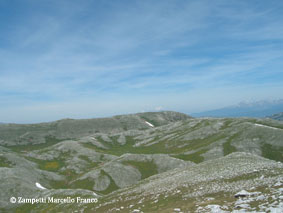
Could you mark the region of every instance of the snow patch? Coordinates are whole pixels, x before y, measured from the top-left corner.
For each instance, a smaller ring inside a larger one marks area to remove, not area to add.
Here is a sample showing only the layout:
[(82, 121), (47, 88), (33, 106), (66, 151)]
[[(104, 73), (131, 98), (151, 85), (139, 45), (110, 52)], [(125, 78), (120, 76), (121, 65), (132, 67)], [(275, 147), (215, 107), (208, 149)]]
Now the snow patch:
[(257, 126), (264, 127), (272, 129), (276, 129), (279, 130), (277, 129), (282, 130), (278, 128), (265, 125), (255, 123), (254, 125)]
[(35, 184), (37, 188), (42, 189), (47, 189), (40, 184), (41, 183), (36, 182)]
[(144, 122), (151, 127), (154, 127), (154, 125), (146, 121)]

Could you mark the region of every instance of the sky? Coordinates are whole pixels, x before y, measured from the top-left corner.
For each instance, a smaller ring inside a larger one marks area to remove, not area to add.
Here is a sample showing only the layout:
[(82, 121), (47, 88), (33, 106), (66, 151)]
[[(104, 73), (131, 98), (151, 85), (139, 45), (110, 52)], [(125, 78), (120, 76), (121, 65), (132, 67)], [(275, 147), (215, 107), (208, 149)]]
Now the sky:
[(91, 118), (148, 111), (171, 110), (188, 113), (192, 113), (229, 106), (243, 101), (252, 101), (283, 98), (283, 0), (264, 1), (260, 0), (164, 0), (106, 0), (0, 0), (0, 122), (25, 123), (33, 123), (49, 121), (65, 118)]

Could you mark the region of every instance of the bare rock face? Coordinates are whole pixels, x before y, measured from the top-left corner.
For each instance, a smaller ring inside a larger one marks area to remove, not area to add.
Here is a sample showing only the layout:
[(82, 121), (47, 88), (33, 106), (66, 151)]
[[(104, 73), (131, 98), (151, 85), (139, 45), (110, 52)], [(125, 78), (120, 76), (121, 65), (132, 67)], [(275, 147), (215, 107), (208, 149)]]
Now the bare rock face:
[(153, 159), (155, 164), (157, 165), (158, 173), (160, 173), (168, 171), (172, 169), (178, 168), (182, 168), (187, 166), (191, 166), (195, 164), (194, 163), (189, 161), (186, 161), (178, 159), (165, 155), (159, 154), (161, 155), (153, 155)]
[(111, 163), (104, 167), (104, 171), (110, 176), (118, 187), (121, 188), (131, 185), (138, 182), (140, 179), (141, 181), (141, 175), (139, 171), (135, 168), (117, 163)]
[(120, 135), (119, 136), (119, 137), (117, 141), (119, 144), (124, 145), (126, 142), (126, 137), (122, 134)]
[(98, 191), (102, 191), (106, 190), (109, 186), (111, 182), (110, 178), (106, 175), (100, 174), (98, 177), (94, 178), (95, 183), (93, 189), (94, 190)]
[(187, 166), (194, 165), (194, 163), (189, 161), (186, 161), (172, 157), (166, 154), (148, 154), (150, 155), (142, 154), (126, 154), (122, 156), (116, 161), (123, 162), (131, 161), (140, 162), (150, 162), (156, 165), (158, 173), (160, 173), (176, 168), (181, 168)]
[(79, 139), (80, 144), (81, 143), (89, 143), (99, 148), (106, 149), (107, 149), (107, 147), (96, 139), (94, 136), (86, 136)]
[(78, 179), (79, 180), (83, 180), (87, 179), (94, 182), (95, 183), (93, 189), (99, 191), (103, 191), (107, 189), (110, 184), (111, 180), (110, 181), (110, 177), (118, 187), (121, 188), (137, 183), (141, 178), (141, 174), (140, 173), (136, 168), (118, 163), (116, 162), (112, 162), (102, 167), (104, 168), (100, 169), (96, 169), (85, 174), (85, 175)]
[(118, 158), (104, 164), (100, 168), (92, 170), (88, 172), (84, 175), (80, 177), (77, 181), (84, 180), (88, 180), (94, 183), (93, 190), (98, 191), (103, 191), (107, 189), (113, 180), (115, 185), (119, 188), (123, 188), (137, 183), (141, 180), (141, 176), (143, 172), (142, 168), (138, 168), (135, 164), (141, 162), (146, 164), (151, 165), (155, 168), (156, 166), (156, 171), (151, 171), (155, 174), (161, 173), (175, 168), (180, 168), (188, 166), (194, 165), (194, 163), (185, 161), (168, 156), (170, 155), (162, 154), (149, 155), (141, 154), (125, 154)]

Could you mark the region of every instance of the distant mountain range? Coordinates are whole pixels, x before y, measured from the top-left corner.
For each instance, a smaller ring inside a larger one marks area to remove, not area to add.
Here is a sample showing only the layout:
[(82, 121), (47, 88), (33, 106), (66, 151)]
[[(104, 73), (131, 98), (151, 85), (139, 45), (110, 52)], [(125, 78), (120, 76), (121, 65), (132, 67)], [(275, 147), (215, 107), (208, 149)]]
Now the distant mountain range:
[(283, 121), (283, 112), (275, 114), (271, 115), (273, 116), (268, 116), (268, 118), (275, 119), (276, 120)]
[(231, 106), (213, 110), (201, 112), (199, 113), (193, 113), (192, 116), (197, 117), (259, 117), (257, 118), (263, 117), (261, 118), (266, 117), (283, 111), (283, 99), (278, 99), (280, 100), (266, 101), (246, 102), (242, 102), (236, 105)]

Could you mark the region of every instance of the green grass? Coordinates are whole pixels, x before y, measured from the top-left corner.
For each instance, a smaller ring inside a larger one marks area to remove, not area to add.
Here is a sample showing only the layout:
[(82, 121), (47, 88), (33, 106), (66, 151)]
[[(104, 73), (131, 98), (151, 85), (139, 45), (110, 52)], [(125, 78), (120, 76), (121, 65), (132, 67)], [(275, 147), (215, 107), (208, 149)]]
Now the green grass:
[(230, 127), (230, 125), (235, 121), (232, 119), (225, 119), (223, 126), (219, 129), (222, 130), (223, 130), (229, 127)]
[(58, 172), (61, 168), (66, 166), (65, 162), (66, 158), (68, 158), (70, 154), (69, 152), (65, 152), (67, 153), (62, 153), (59, 158), (55, 158), (52, 160), (44, 160), (31, 157), (25, 157), (26, 159), (31, 161), (37, 164), (39, 169), (44, 170), (56, 172)]
[[(74, 189), (87, 189), (92, 191), (95, 183), (95, 181), (90, 178), (88, 178), (81, 180), (77, 180), (68, 185)], [(104, 175), (108, 177), (110, 179), (110, 183), (106, 190), (100, 191), (101, 194), (108, 194), (120, 188), (115, 184), (115, 183), (111, 176), (102, 169), (100, 171), (100, 175)]]
[(5, 167), (12, 168), (15, 164), (11, 162), (5, 158), (1, 156), (0, 157), (0, 167)]
[(153, 175), (158, 174), (158, 172), (156, 164), (152, 161), (143, 162), (139, 161), (124, 161), (122, 162), (123, 164), (132, 166), (139, 170), (141, 174), (141, 178), (144, 179)]
[(97, 147), (94, 145), (90, 143), (86, 143), (82, 145), (86, 147), (86, 148), (90, 148), (103, 153), (108, 154), (119, 156), (126, 153), (145, 154), (163, 153), (167, 151), (166, 150), (164, 146), (160, 144), (155, 144), (149, 147), (141, 146), (143, 147), (134, 147), (135, 142), (133, 138), (134, 137), (126, 136), (126, 143), (123, 145), (118, 144), (120, 143), (106, 143), (104, 142), (108, 148), (107, 150)]
[(114, 181), (110, 175), (103, 170), (101, 170), (101, 175), (105, 175), (110, 179), (110, 183), (107, 189), (103, 191), (99, 192), (102, 194), (108, 194), (118, 189), (119, 189), (119, 188)]
[(40, 159), (38, 166), (39, 164), (39, 169), (44, 170), (56, 172), (60, 170), (59, 169), (63, 167), (65, 164), (64, 162), (58, 159), (59, 160), (45, 161), (41, 161)]
[[(86, 148), (90, 148), (102, 153), (120, 156), (126, 153), (139, 154), (181, 154), (184, 152), (199, 149), (206, 149), (207, 146), (213, 143), (225, 138), (226, 136), (222, 134), (215, 134), (202, 139), (198, 139), (187, 141), (179, 141), (177, 138), (176, 140), (166, 139), (157, 143), (155, 143), (150, 146), (144, 146), (134, 147), (135, 141), (134, 137), (126, 136), (126, 143), (123, 145), (115, 142), (111, 143), (107, 143), (100, 138), (100, 142), (104, 143), (104, 145), (108, 147), (108, 149), (104, 149), (97, 147), (91, 143), (87, 143), (83, 144)], [(189, 156), (180, 156), (180, 159), (187, 158), (196, 162), (202, 162), (203, 158), (197, 154)], [(155, 141), (159, 140), (159, 137), (155, 137), (151, 142), (155, 142)], [(204, 123), (201, 125), (208, 125), (208, 123)], [(113, 141), (117, 138), (112, 138)], [(187, 134), (189, 132), (186, 130)], [(181, 147), (180, 145), (185, 145)]]
[[(99, 164), (99, 162), (94, 162), (90, 160), (88, 156), (80, 155), (78, 157), (83, 160), (87, 162), (88, 164), (87, 169), (93, 168), (98, 166)], [(103, 155), (100, 156), (103, 157)]]
[(187, 141), (186, 140), (187, 145), (188, 143), (186, 151), (200, 149), (200, 148), (204, 148), (213, 143), (225, 138), (226, 136), (222, 134), (215, 134), (213, 135), (207, 136), (207, 137), (202, 139), (198, 139)]
[(88, 178), (85, 179), (81, 180), (78, 180), (74, 182), (70, 185), (72, 187), (70, 188), (79, 189), (84, 189), (93, 190), (94, 183), (95, 182)]
[(267, 158), (272, 160), (279, 161), (283, 162), (283, 147), (279, 147), (273, 146), (269, 144), (264, 144), (260, 147), (262, 148), (262, 153), (263, 157)]
[(195, 163), (200, 163), (204, 161), (204, 157), (200, 155), (203, 154), (209, 150), (207, 149), (203, 149), (199, 151), (192, 154), (184, 155), (186, 154), (172, 155), (176, 158), (181, 159), (187, 161), (191, 161)]
[(224, 156), (228, 155), (229, 154), (237, 151), (236, 147), (235, 147), (232, 145), (231, 144), (234, 139), (239, 136), (240, 133), (237, 133), (235, 134), (229, 138), (227, 140), (224, 144), (223, 142), (223, 152)]
[(57, 171), (59, 167), (59, 163), (56, 161), (49, 161), (51, 162), (47, 162), (44, 164), (44, 168), (42, 169), (52, 171)]
[(225, 184), (228, 184), (234, 182), (241, 181), (245, 181), (257, 178), (260, 175), (258, 174), (262, 174), (263, 173), (254, 172), (253, 173), (243, 174), (236, 176), (232, 178), (223, 179), (224, 182), (225, 180)]
[(35, 144), (17, 145), (9, 146), (5, 146), (5, 147), (10, 149), (16, 152), (25, 151), (29, 151), (38, 150), (51, 146), (60, 142), (68, 139), (58, 139), (52, 136), (46, 136), (45, 139), (45, 143)]
[[(86, 148), (90, 148), (103, 153), (115, 155), (120, 156), (126, 153), (139, 154), (177, 154), (186, 151), (194, 150), (195, 149), (204, 148), (212, 143), (213, 143), (226, 137), (225, 135), (219, 134), (211, 135), (203, 139), (198, 139), (187, 141), (181, 141), (179, 138), (184, 135), (199, 128), (207, 126), (212, 123), (208, 121), (204, 121), (197, 123), (194, 127), (186, 129), (177, 130), (172, 133), (179, 133), (175, 140), (166, 139), (157, 143), (153, 143), (161, 138), (158, 136), (152, 139), (153, 144), (150, 146), (144, 146), (134, 147), (135, 142), (134, 138), (130, 136), (126, 136), (126, 142), (123, 146), (117, 142), (118, 137), (115, 136), (111, 138), (113, 143), (106, 142), (102, 140), (103, 139), (99, 137), (96, 139), (109, 149), (103, 149), (96, 146), (90, 143), (83, 144)], [(186, 146), (180, 147), (177, 146), (184, 144)]]

